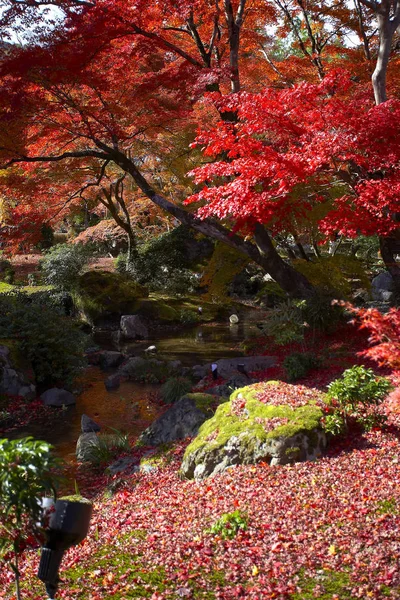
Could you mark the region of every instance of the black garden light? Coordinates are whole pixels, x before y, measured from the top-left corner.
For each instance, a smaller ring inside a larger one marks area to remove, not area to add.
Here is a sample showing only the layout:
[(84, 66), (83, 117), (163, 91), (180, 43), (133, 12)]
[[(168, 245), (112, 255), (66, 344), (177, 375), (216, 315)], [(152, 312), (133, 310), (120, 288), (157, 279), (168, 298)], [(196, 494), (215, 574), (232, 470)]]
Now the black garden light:
[(82, 497), (77, 496), (57, 500), (54, 506), (54, 511), (50, 513), (48, 525), (46, 528), (46, 542), (42, 548), (38, 574), (38, 578), (45, 583), (47, 593), (50, 598), (54, 598), (58, 588), (59, 578), (58, 573), (63, 556), (67, 549), (80, 543), (87, 536), (92, 510), (92, 506), (90, 502)]

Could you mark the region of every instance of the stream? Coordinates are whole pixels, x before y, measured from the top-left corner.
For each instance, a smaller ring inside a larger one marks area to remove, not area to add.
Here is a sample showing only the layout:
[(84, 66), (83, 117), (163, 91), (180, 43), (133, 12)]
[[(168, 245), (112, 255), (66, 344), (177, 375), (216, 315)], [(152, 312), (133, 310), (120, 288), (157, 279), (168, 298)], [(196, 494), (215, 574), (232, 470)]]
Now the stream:
[[(95, 420), (105, 433), (116, 430), (138, 436), (159, 414), (159, 403), (155, 400), (160, 384), (146, 384), (131, 382), (122, 382), (117, 390), (107, 391), (103, 382), (113, 371), (102, 372), (98, 367), (87, 367), (78, 382), (81, 392), (77, 397), (76, 405), (60, 410), (56, 420), (48, 427), (38, 423), (32, 423), (26, 428), (21, 428), (12, 432), (12, 438), (30, 436), (52, 443), (57, 455), (70, 463), (74, 461), (76, 442), (81, 432), (81, 415), (86, 414)], [(260, 335), (255, 323), (260, 320), (260, 310), (249, 310), (239, 324), (219, 323), (204, 324), (178, 331), (161, 334), (155, 339), (121, 345), (119, 349), (126, 354), (140, 356), (149, 345), (156, 345), (158, 351), (157, 358), (171, 360), (180, 360), (184, 366), (209, 363), (219, 359), (244, 355), (239, 346), (244, 339)], [(93, 335), (94, 342), (103, 349), (115, 349), (110, 331), (100, 331)]]

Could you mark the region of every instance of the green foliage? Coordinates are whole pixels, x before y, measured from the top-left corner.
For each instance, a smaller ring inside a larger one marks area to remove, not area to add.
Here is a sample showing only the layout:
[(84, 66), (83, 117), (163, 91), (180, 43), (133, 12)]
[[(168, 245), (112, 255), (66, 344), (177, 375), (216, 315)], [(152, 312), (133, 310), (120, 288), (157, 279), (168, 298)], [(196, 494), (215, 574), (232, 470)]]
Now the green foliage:
[(214, 523), (210, 530), (210, 533), (217, 535), (225, 539), (234, 539), (240, 530), (247, 530), (248, 526), (248, 518), (247, 514), (239, 510), (237, 510), (231, 513), (225, 513)]
[(351, 280), (354, 279), (360, 280), (359, 287), (370, 289), (370, 282), (361, 262), (355, 258), (339, 254), (334, 255), (336, 256), (324, 257), (312, 262), (300, 259), (293, 261), (293, 266), (301, 273), (324, 295), (333, 295), (334, 297), (347, 298), (351, 295)]
[(5, 259), (0, 257), (0, 281), (1, 281), (8, 284), (13, 284), (14, 280), (15, 272), (12, 266), (11, 262)]
[(327, 414), (324, 418), (324, 424), (323, 424), (325, 432), (330, 434), (334, 436), (343, 434), (346, 430), (346, 423), (344, 418), (340, 411), (335, 410), (332, 414)]
[(73, 295), (75, 305), (89, 322), (94, 322), (100, 318), (112, 315), (118, 315), (129, 314), (136, 311), (139, 305), (138, 299), (148, 295), (148, 290), (131, 279), (126, 275), (104, 271), (88, 271), (80, 276), (77, 282)]
[[(376, 407), (381, 403), (392, 387), (390, 381), (383, 377), (376, 377), (372, 369), (368, 369), (363, 366), (355, 366), (343, 372), (341, 378), (335, 380), (328, 387), (327, 397), (333, 407), (335, 408), (334, 413), (343, 419), (345, 424), (350, 416), (365, 429), (369, 430), (373, 427), (380, 424), (384, 421), (384, 417), (376, 411)], [(332, 423), (328, 426), (332, 427)]]
[(338, 304), (332, 304), (331, 298), (323, 295), (317, 294), (317, 295), (299, 302), (298, 305), (301, 311), (305, 323), (312, 328), (314, 332), (321, 332), (326, 333), (335, 330), (339, 323), (343, 318), (343, 308)]
[(320, 360), (314, 355), (310, 353), (305, 353), (295, 352), (285, 357), (283, 363), (283, 367), (285, 368), (287, 375), (289, 381), (295, 381), (307, 375), (309, 371), (316, 367), (320, 366)]
[[(202, 242), (197, 241), (198, 235), (182, 225), (161, 235), (138, 248), (138, 254), (134, 259), (129, 270), (132, 277), (140, 283), (148, 286), (150, 290), (155, 291), (161, 290), (173, 294), (183, 295), (194, 291), (198, 286), (198, 280), (196, 274), (190, 269), (194, 260), (198, 261), (197, 251), (193, 257), (193, 248), (198, 248), (201, 256)], [(116, 269), (122, 273), (127, 271), (126, 254), (120, 254), (116, 261)], [(207, 246), (209, 242), (202, 243)]]
[(13, 441), (5, 439), (0, 440), (0, 559), (8, 561), (15, 574), (17, 586), (17, 597), (20, 597), (19, 584), (18, 556), (23, 550), (29, 540), (36, 537), (39, 532), (39, 526), (42, 516), (41, 497), (45, 494), (55, 495), (56, 479), (52, 471), (57, 465), (57, 460), (51, 455), (51, 446), (45, 442), (29, 437)]
[(90, 254), (86, 246), (79, 244), (60, 244), (50, 249), (39, 265), (42, 272), (45, 283), (59, 288), (65, 290), (72, 290), (76, 287), (80, 273), (90, 260)]
[(174, 377), (167, 380), (160, 390), (161, 397), (166, 404), (172, 404), (178, 400), (187, 393), (191, 391), (193, 384), (188, 378), (182, 377)]
[(142, 359), (133, 361), (129, 361), (122, 367), (124, 376), (126, 376), (129, 380), (144, 383), (160, 383), (170, 377), (176, 375), (176, 369), (172, 368), (170, 364), (154, 359), (146, 359)]
[(113, 460), (122, 454), (130, 451), (131, 448), (128, 434), (124, 434), (114, 429), (114, 434), (108, 434), (97, 436), (97, 443), (92, 444), (87, 454), (87, 459), (94, 467), (103, 467), (109, 464)]
[(265, 335), (271, 337), (277, 345), (284, 345), (293, 342), (303, 341), (304, 335), (304, 330), (305, 326), (303, 317), (300, 309), (298, 303), (292, 300), (287, 300), (269, 311), (267, 320), (263, 323), (262, 330)]
[(328, 387), (328, 397), (337, 401), (340, 406), (352, 409), (356, 407), (359, 403), (366, 405), (372, 404), (376, 405), (380, 404), (391, 388), (391, 384), (389, 380), (383, 377), (376, 377), (372, 369), (368, 369), (363, 366), (355, 366), (344, 371), (341, 378), (334, 380)]
[(262, 286), (258, 293), (256, 295), (256, 299), (268, 306), (273, 306), (282, 302), (288, 298), (286, 294), (279, 285), (279, 284), (274, 281), (266, 281)]
[(186, 309), (182, 309), (179, 314), (179, 320), (181, 324), (186, 325), (193, 325), (202, 321), (201, 316), (194, 310)]
[(72, 320), (64, 315), (55, 307), (46, 303), (41, 299), (18, 292), (0, 295), (0, 338), (15, 340), (18, 349), (32, 365), (36, 380), (49, 386), (61, 383), (68, 386), (72, 384), (73, 380), (85, 363), (83, 353), (86, 337)]

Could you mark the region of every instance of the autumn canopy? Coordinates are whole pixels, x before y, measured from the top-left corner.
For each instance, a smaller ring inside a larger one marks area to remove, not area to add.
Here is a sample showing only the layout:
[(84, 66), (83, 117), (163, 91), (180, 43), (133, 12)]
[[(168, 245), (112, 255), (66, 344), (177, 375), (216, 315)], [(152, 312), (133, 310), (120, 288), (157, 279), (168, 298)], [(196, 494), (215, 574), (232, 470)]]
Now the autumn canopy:
[(0, 70), (0, 173), (1, 223), (6, 246), (15, 250), (35, 239), (43, 223), (57, 224), (82, 205), (104, 205), (129, 238), (132, 257), (136, 252), (131, 223), (144, 204), (239, 250), (264, 268), (290, 295), (307, 297), (314, 293), (311, 283), (282, 259), (276, 250), (276, 240), (305, 236), (315, 248), (330, 239), (380, 235), (381, 255), (396, 282), (400, 282), (400, 269), (394, 258), (397, 246), (400, 181), (400, 91), (398, 87), (398, 45), (396, 30), (400, 23), (400, 7), (398, 2), (361, 0), (353, 3), (337, 0), (322, 2), (291, 0), (205, 0), (150, 2), (123, 2), (111, 0), (53, 2), (4, 2)]

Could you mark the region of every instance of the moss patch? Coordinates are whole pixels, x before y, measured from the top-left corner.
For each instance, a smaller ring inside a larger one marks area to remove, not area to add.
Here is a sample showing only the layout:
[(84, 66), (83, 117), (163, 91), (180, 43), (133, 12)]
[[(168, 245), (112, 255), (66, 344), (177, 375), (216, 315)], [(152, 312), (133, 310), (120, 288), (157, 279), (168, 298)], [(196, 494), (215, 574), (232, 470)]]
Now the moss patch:
[(219, 404), (221, 404), (227, 401), (227, 398), (223, 398), (214, 395), (202, 393), (190, 393), (185, 396), (194, 401), (197, 408), (206, 414), (210, 414), (211, 415), (215, 413), (215, 411)]
[(113, 273), (105, 271), (90, 271), (83, 274), (79, 279), (76, 290), (73, 295), (73, 299), (76, 306), (86, 320), (92, 323), (103, 317), (135, 313), (140, 305), (139, 298), (145, 297), (148, 293), (146, 289), (134, 281), (117, 273)]
[[(314, 600), (318, 597), (318, 600), (332, 600), (333, 597), (337, 597), (343, 600), (357, 600), (348, 589), (352, 587), (349, 575), (343, 572), (336, 572), (324, 569), (314, 578), (304, 577), (303, 573), (300, 574), (300, 578), (299, 587), (301, 591), (290, 596), (291, 600)], [(316, 587), (318, 590), (318, 595), (316, 595)]]

